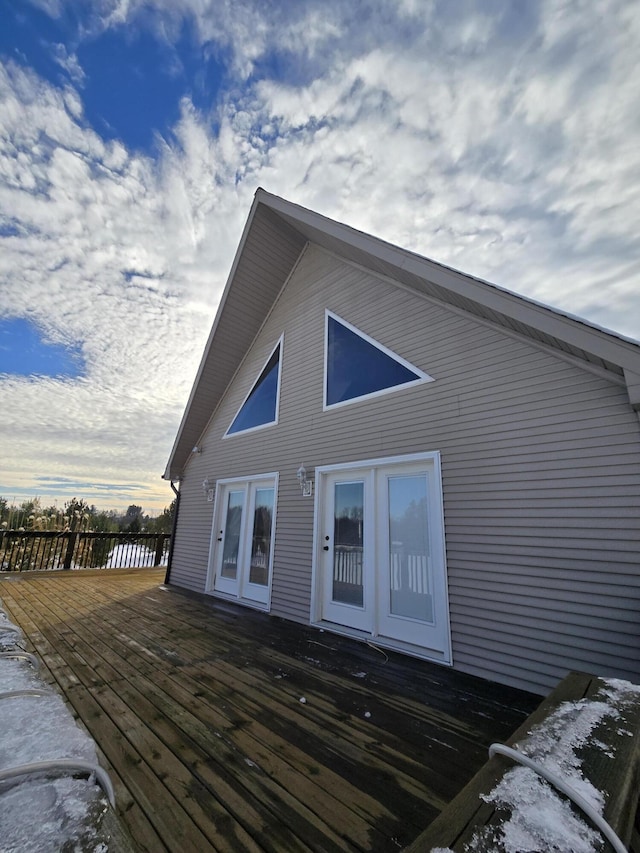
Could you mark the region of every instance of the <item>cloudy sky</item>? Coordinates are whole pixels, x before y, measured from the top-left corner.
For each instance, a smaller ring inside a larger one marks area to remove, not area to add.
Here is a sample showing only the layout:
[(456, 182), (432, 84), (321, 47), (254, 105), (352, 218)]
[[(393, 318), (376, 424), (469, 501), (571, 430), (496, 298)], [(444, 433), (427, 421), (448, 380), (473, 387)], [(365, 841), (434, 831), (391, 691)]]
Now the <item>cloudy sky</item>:
[(0, 495), (19, 500), (39, 494), (45, 503), (81, 497), (104, 508), (141, 504), (149, 513), (166, 507), (173, 495), (161, 478), (255, 189), (259, 187), (400, 245), (637, 339), (640, 335), (640, 6), (636, 0), (123, 0), (0, 0)]

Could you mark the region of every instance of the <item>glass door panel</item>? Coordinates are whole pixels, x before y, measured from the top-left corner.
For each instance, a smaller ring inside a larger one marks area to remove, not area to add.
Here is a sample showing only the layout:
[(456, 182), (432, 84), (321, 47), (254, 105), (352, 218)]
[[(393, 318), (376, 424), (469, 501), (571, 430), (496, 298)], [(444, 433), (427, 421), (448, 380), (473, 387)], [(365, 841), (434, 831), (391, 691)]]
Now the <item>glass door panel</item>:
[(379, 636), (419, 647), (435, 659), (447, 661), (450, 657), (449, 620), (443, 521), (440, 478), (435, 459), (382, 466), (378, 469), (376, 483), (379, 555), (377, 568), (378, 596), (377, 623)]
[(322, 545), (320, 558), (322, 562), (322, 606), (323, 618), (346, 627), (371, 632), (373, 627), (374, 598), (374, 586), (367, 567), (373, 559), (372, 536), (374, 532), (374, 517), (370, 509), (373, 505), (371, 471), (357, 476), (331, 476), (327, 478), (322, 507)]
[(427, 478), (424, 474), (412, 476), (399, 476), (387, 478), (388, 495), (389, 561), (389, 597), (391, 614), (432, 623), (434, 618), (429, 543)]
[(268, 586), (271, 549), (272, 529), (274, 498), (274, 487), (268, 488), (256, 488), (255, 495), (253, 525), (253, 530), (249, 571), (249, 583), (264, 586)]
[(246, 534), (251, 537), (246, 547), (247, 561), (242, 574), (242, 598), (267, 605), (273, 553), (273, 520), (275, 501), (275, 486), (268, 484), (254, 484), (250, 485), (250, 527)]
[(244, 502), (244, 491), (229, 491), (228, 496), (225, 523), (224, 528), (221, 532), (223, 539), (223, 546), (222, 563), (220, 571), (221, 577), (231, 579), (237, 579), (238, 563), (242, 517)]
[(332, 601), (363, 607), (363, 561), (364, 481), (348, 483), (336, 483), (334, 490), (334, 525)]
[(215, 573), (214, 590), (238, 596), (241, 564), (243, 557), (243, 531), (245, 524), (246, 488), (234, 484), (234, 486), (226, 485), (220, 487), (215, 519), (212, 556), (214, 560)]

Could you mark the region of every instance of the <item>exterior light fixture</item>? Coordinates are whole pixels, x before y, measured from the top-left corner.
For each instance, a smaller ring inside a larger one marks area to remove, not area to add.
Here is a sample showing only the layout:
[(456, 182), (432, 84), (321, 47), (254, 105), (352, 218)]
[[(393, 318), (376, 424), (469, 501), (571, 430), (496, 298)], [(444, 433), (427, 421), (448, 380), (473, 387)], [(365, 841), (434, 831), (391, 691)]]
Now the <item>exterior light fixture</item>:
[(201, 454), (202, 450), (202, 448), (198, 446), (194, 446), (192, 450), (192, 454)]
[(302, 463), (296, 472), (296, 476), (301, 489), (302, 497), (308, 497), (312, 495), (313, 481), (307, 479), (307, 471)]
[(202, 484), (203, 491), (208, 503), (209, 502), (213, 502), (214, 496), (214, 488), (212, 487), (208, 478), (205, 478)]

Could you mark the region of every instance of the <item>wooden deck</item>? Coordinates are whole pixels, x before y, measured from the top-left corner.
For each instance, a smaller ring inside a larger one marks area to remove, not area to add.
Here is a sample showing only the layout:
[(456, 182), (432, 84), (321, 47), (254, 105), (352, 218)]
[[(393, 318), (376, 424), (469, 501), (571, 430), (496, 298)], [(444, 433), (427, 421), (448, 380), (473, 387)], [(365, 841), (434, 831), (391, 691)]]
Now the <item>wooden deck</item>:
[(235, 606), (162, 586), (163, 572), (154, 568), (4, 576), (0, 582), (0, 599), (44, 662), (43, 676), (56, 684), (99, 746), (101, 760), (115, 784), (119, 812), (140, 851), (195, 851), (393, 851), (402, 849), (422, 831), (486, 761), (488, 744), (506, 739), (538, 704), (540, 698), (360, 643)]

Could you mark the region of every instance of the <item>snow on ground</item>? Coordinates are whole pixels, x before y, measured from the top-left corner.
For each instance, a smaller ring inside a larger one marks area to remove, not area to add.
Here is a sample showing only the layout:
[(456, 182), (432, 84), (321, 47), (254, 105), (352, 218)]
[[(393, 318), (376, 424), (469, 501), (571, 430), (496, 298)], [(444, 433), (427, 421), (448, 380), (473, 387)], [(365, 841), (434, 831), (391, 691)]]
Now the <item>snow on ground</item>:
[[(30, 777), (21, 777), (19, 781), (0, 782), (0, 850), (4, 853), (58, 853), (62, 850), (87, 853), (106, 853), (108, 846), (100, 839), (99, 828), (100, 820), (109, 806), (106, 797), (92, 779), (41, 775)], [(76, 723), (61, 697), (44, 683), (27, 660), (0, 658), (0, 771), (39, 761), (73, 759), (98, 764), (94, 742)], [(0, 651), (19, 652), (24, 649), (20, 634), (0, 609)], [(44, 690), (46, 695), (14, 696), (5, 694), (31, 690)]]
[[(142, 567), (154, 565), (155, 551), (138, 544), (122, 543), (115, 547), (109, 554), (105, 567), (107, 568), (130, 567)], [(166, 566), (166, 558), (164, 558), (160, 565)]]
[(10, 650), (20, 643), (22, 632), (19, 628), (9, 621), (3, 611), (0, 610), (0, 651)]

